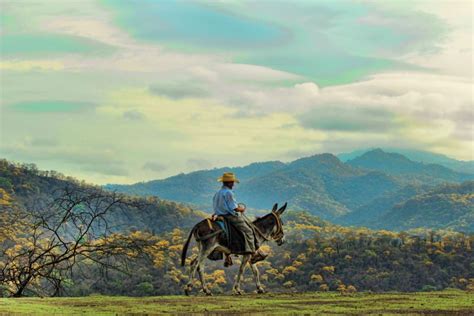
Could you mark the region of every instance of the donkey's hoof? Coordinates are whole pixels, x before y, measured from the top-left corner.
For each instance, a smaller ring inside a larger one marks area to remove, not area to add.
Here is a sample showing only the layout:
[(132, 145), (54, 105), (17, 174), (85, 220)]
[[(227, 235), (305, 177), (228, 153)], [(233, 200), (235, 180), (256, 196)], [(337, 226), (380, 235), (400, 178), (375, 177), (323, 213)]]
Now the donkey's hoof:
[(185, 295), (188, 296), (190, 295), (192, 289), (192, 285), (187, 285), (184, 289)]
[(234, 289), (233, 292), (234, 295), (243, 295), (243, 291), (239, 289)]

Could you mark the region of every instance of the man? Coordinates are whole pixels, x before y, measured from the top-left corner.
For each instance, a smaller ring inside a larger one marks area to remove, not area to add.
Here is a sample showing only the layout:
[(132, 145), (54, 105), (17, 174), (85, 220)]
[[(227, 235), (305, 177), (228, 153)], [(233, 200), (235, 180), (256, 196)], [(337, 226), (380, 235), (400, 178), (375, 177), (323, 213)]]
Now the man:
[[(254, 262), (262, 260), (267, 256), (260, 251), (256, 251), (259, 249), (259, 243), (256, 237), (253, 229), (250, 223), (248, 223), (242, 213), (245, 211), (245, 207), (237, 205), (232, 189), (235, 182), (239, 183), (240, 181), (236, 178), (234, 174), (230, 172), (226, 172), (216, 180), (223, 183), (221, 189), (213, 196), (213, 209), (214, 207), (213, 221), (218, 216), (225, 216), (243, 235), (245, 240), (244, 251), (245, 252), (253, 255), (251, 261)], [(229, 255), (226, 256), (225, 266), (231, 265), (231, 259)]]

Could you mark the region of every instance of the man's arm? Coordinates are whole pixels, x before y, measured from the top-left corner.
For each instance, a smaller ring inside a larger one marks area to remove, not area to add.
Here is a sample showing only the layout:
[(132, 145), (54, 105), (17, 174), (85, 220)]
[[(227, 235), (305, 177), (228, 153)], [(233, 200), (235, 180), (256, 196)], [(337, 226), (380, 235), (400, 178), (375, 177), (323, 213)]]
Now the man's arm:
[(214, 194), (213, 199), (213, 209), (214, 213), (211, 216), (211, 220), (214, 221), (217, 219), (216, 208), (217, 208), (216, 205), (216, 200), (217, 194), (218, 193)]
[(232, 191), (228, 191), (225, 195), (224, 198), (226, 202), (226, 204), (230, 213), (241, 212), (243, 212), (245, 209), (239, 206), (236, 201), (234, 197), (234, 195)]

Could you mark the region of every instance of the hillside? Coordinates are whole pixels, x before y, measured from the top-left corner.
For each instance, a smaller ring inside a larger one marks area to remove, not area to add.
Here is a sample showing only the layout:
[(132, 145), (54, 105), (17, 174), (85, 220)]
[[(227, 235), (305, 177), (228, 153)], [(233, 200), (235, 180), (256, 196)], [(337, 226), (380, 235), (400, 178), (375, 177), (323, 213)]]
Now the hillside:
[(164, 179), (130, 185), (106, 185), (105, 189), (143, 195), (157, 195), (167, 199), (188, 203), (210, 210), (212, 197), (220, 185), (216, 181), (217, 177), (225, 171), (235, 172), (242, 182), (235, 187), (236, 197), (254, 209), (268, 209), (276, 202), (288, 201), (292, 209), (299, 210), (305, 210), (326, 219), (332, 219), (348, 213), (353, 209), (364, 204), (367, 199), (373, 199), (385, 193), (400, 188), (399, 181), (392, 177), (377, 171), (362, 170), (343, 163), (332, 154), (321, 154), (295, 160), (289, 163), (273, 162), (259, 163), (237, 168), (225, 168), (209, 170), (203, 170)]
[(243, 184), (239, 196), (250, 204), (260, 208), (273, 203), (276, 197), (281, 201), (288, 201), (293, 209), (305, 210), (326, 219), (332, 219), (350, 212), (353, 208), (362, 204), (365, 200), (374, 198), (398, 187), (396, 180), (379, 172), (361, 171), (344, 164), (334, 156), (330, 154), (323, 154), (299, 159), (290, 163), (284, 168), (260, 177), (256, 177)]
[(166, 199), (187, 203), (209, 211), (212, 207), (211, 203), (213, 194), (220, 187), (215, 179), (225, 171), (235, 172), (242, 182), (234, 188), (237, 199), (244, 202), (255, 212), (259, 213), (263, 210), (268, 210), (273, 203), (288, 201), (291, 209), (307, 211), (322, 218), (346, 225), (364, 225), (373, 227), (372, 221), (380, 214), (390, 209), (395, 205), (426, 191), (435, 186), (446, 182), (455, 183), (473, 179), (474, 175), (457, 172), (440, 165), (422, 163), (411, 160), (400, 154), (383, 152), (380, 148), (364, 153), (345, 163), (332, 154), (320, 154), (302, 158), (286, 163), (276, 161), (251, 164), (243, 167), (202, 170), (154, 181), (137, 183), (132, 185), (106, 185), (105, 189), (141, 195), (157, 195)]
[[(1, 158), (0, 163), (0, 201), (7, 198), (21, 207), (26, 207), (32, 205), (32, 201), (40, 199), (47, 201), (53, 198), (56, 191), (67, 186), (72, 187), (84, 187), (98, 192), (103, 190), (100, 186), (96, 186), (78, 181), (71, 177), (67, 177), (56, 171), (39, 171), (34, 164), (17, 164)], [(177, 227), (188, 227), (195, 223), (201, 218), (200, 213), (195, 211), (187, 206), (174, 202), (162, 200), (158, 198), (148, 199), (141, 197), (140, 199), (146, 202), (146, 207), (139, 209), (131, 207), (127, 209), (109, 213), (109, 225), (117, 231), (127, 231), (139, 229), (157, 233), (169, 231)]]
[(120, 192), (141, 195), (157, 195), (165, 199), (183, 202), (193, 204), (199, 206), (209, 206), (210, 201), (218, 184), (216, 180), (222, 173), (230, 169), (237, 173), (240, 180), (244, 182), (253, 177), (258, 177), (279, 169), (286, 165), (281, 162), (271, 162), (253, 163), (245, 167), (229, 168), (223, 168), (208, 170), (202, 170), (185, 174), (180, 174), (168, 178), (164, 180), (157, 180), (146, 182), (142, 182), (131, 185), (117, 185), (113, 184), (105, 185), (104, 188)]
[[(433, 153), (425, 151), (409, 149), (397, 148), (391, 148), (393, 147), (386, 148), (382, 148), (382, 150), (389, 153), (397, 153), (402, 155), (413, 161), (420, 162), (427, 164), (438, 164), (458, 172), (474, 174), (474, 161), (462, 161), (451, 158), (445, 155)], [(351, 152), (338, 154), (337, 156), (341, 161), (346, 162), (361, 156), (367, 152), (368, 152), (373, 150), (377, 148), (372, 148), (368, 149), (364, 149), (358, 150)]]
[[(473, 286), (468, 280), (472, 278), (472, 235), (448, 231), (435, 231), (421, 229), (397, 233), (385, 230), (375, 231), (363, 227), (349, 228), (336, 225), (308, 213), (289, 210), (283, 214), (282, 219), (286, 242), (281, 247), (270, 241), (265, 247), (270, 254), (267, 260), (259, 264), (262, 280), (270, 291), (349, 291), (413, 291), (443, 289), (449, 287), (467, 289)], [(118, 252), (125, 245), (139, 245), (146, 242), (139, 255), (134, 252), (119, 253), (108, 259), (107, 263), (113, 263), (116, 268), (103, 272), (103, 266), (94, 261), (80, 260), (69, 273), (60, 277), (64, 284), (62, 295), (72, 296), (86, 296), (91, 294), (144, 296), (182, 293), (183, 286), (188, 281), (187, 270), (179, 267), (179, 259), (183, 244), (189, 234), (189, 226), (201, 218), (199, 213), (183, 205), (158, 199), (146, 199), (148, 209), (125, 208), (124, 217), (115, 214), (109, 221), (122, 238), (128, 242), (114, 249)], [(113, 194), (98, 187), (81, 182), (56, 172), (40, 171), (33, 165), (17, 164), (0, 159), (0, 206), (16, 203), (21, 204), (53, 196), (53, 191), (66, 185), (85, 187), (98, 193)], [(287, 178), (298, 176), (315, 177), (308, 169), (319, 169), (318, 180), (326, 188), (333, 189), (365, 176), (373, 177), (370, 173), (344, 165), (330, 155), (316, 155), (285, 166), (295, 171), (287, 170)], [(234, 265), (226, 270), (222, 269), (222, 261), (207, 263), (208, 284), (214, 293), (230, 291), (238, 265)], [(457, 208), (461, 204), (469, 206), (472, 201), (473, 183), (459, 185), (445, 185), (430, 190), (421, 197), (433, 196), (451, 199)], [(8, 250), (0, 253), (0, 262), (11, 260), (10, 254), (17, 249), (27, 249), (35, 244), (24, 238), (25, 232), (19, 229), (13, 237), (5, 236), (3, 241)], [(472, 224), (472, 208), (466, 215), (456, 214), (467, 222)], [(193, 241), (187, 260), (187, 265), (197, 249)], [(243, 285), (246, 291), (255, 290), (252, 281)], [(446, 222), (450, 221), (444, 214), (440, 219)], [(100, 239), (91, 241), (95, 248)], [(27, 261), (13, 261), (20, 266)], [(2, 206), (2, 211), (7, 212), (10, 208)], [(392, 222), (396, 223), (397, 218), (388, 218)], [(9, 227), (0, 221), (4, 225), (1, 232)], [(452, 264), (453, 259), (457, 261), (454, 269)], [(43, 243), (50, 239), (43, 236)], [(375, 182), (374, 189), (381, 185)], [(247, 178), (248, 184), (254, 178)], [(401, 214), (408, 218), (410, 214)]]
[(445, 181), (458, 182), (474, 179), (474, 175), (457, 172), (443, 166), (436, 164), (427, 164), (413, 161), (402, 155), (397, 153), (388, 153), (380, 149), (375, 149), (365, 153), (358, 157), (347, 161), (346, 163), (354, 167), (376, 170), (398, 177), (402, 180), (415, 181), (421, 183), (441, 183)]
[(474, 231), (474, 180), (460, 184), (452, 184), (440, 186), (425, 193), (419, 194), (400, 203), (395, 205), (388, 211), (380, 215), (373, 223), (373, 228), (379, 228), (400, 230), (421, 227), (426, 227), (438, 229), (452, 229), (456, 231)]
[(413, 197), (417, 195), (425, 192), (433, 187), (425, 185), (424, 186), (418, 185), (407, 185), (398, 190), (390, 192), (371, 201), (357, 208), (352, 212), (344, 216), (337, 218), (334, 222), (344, 225), (348, 225), (372, 227), (376, 227), (379, 220), (380, 222), (379, 216), (389, 210), (395, 205)]
[(474, 181), (468, 181), (460, 184), (445, 184), (434, 187), (415, 185), (408, 185), (399, 190), (380, 197), (344, 216), (337, 218), (334, 222), (342, 225), (359, 226), (365, 226), (374, 229), (404, 230), (420, 227), (438, 229), (449, 229), (468, 232), (474, 231)]

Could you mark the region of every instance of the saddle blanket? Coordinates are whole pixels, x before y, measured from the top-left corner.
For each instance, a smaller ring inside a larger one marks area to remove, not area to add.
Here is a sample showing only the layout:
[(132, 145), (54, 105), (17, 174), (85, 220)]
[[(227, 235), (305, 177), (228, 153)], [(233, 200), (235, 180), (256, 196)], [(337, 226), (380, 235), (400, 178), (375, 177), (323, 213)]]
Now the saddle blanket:
[[(219, 225), (222, 230), (223, 237), (218, 240), (226, 247), (231, 250), (232, 253), (236, 254), (240, 254), (244, 252), (245, 246), (245, 240), (243, 234), (223, 216), (220, 216), (215, 222)], [(223, 260), (223, 253), (219, 251), (215, 250), (207, 257), (211, 260)]]

